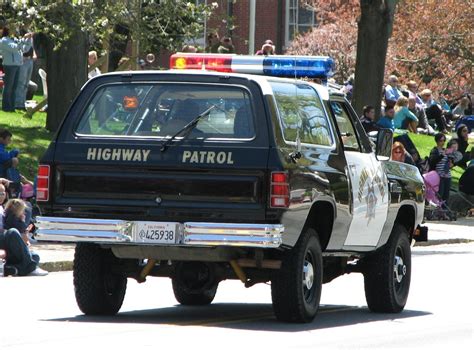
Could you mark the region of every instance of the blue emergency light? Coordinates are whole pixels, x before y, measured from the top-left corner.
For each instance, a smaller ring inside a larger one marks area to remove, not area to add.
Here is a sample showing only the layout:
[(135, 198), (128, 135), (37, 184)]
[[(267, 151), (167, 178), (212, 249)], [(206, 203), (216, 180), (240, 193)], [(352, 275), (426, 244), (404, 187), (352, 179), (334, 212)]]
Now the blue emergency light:
[(305, 77), (326, 79), (334, 74), (334, 60), (326, 56), (250, 56), (244, 55), (212, 54), (178, 53), (170, 56), (170, 69), (198, 69), (225, 72), (257, 74), (280, 77), (297, 78)]

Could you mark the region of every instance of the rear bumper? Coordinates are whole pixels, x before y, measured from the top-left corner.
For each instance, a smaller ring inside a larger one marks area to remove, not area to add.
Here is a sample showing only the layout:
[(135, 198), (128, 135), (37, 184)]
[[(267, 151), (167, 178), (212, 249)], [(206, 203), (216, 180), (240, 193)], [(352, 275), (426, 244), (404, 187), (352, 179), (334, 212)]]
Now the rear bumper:
[(134, 221), (53, 217), (36, 217), (37, 223), (36, 240), (43, 241), (86, 242), (120, 244), (136, 244), (168, 246), (230, 246), (276, 248), (282, 244), (283, 225), (275, 224), (256, 224), (191, 222), (179, 223), (155, 223), (175, 227), (175, 238), (173, 242), (162, 242), (144, 241), (138, 230), (139, 221)]

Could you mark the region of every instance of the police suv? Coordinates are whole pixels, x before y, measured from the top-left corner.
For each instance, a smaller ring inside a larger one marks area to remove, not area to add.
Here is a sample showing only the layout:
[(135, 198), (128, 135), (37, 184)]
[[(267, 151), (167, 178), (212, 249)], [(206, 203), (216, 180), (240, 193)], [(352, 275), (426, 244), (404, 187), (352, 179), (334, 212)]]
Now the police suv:
[(129, 277), (143, 283), (147, 276), (170, 277), (177, 302), (186, 305), (205, 305), (212, 302), (220, 281), (238, 278), (246, 287), (270, 281), (274, 313), (278, 320), (290, 322), (311, 322), (319, 307), (322, 285), (345, 273), (358, 272), (364, 275), (366, 299), (370, 310), (377, 312), (400, 312), (406, 304), (410, 285), (411, 255), (410, 244), (422, 219), (424, 202), (423, 180), (415, 167), (389, 160), (392, 138), (391, 131), (381, 131), (375, 144), (367, 137), (354, 111), (342, 95), (300, 77), (325, 79), (333, 73), (333, 60), (327, 57), (253, 56), (206, 54), (176, 54), (171, 57), (171, 70), (111, 73), (94, 78), (85, 85), (69, 110), (55, 138), (40, 162), (36, 195), (43, 215), (37, 218), (37, 239), (47, 241), (77, 242), (73, 270), (76, 300), (82, 312), (91, 315), (116, 314), (121, 307)]

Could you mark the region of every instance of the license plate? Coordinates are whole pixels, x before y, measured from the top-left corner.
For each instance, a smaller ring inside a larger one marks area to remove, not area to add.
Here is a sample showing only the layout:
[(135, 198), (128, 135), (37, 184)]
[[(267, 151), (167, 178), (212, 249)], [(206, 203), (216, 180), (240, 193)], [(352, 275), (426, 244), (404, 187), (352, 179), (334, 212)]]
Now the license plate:
[(167, 244), (175, 244), (177, 240), (177, 223), (173, 222), (135, 222), (135, 241), (138, 242), (148, 243)]

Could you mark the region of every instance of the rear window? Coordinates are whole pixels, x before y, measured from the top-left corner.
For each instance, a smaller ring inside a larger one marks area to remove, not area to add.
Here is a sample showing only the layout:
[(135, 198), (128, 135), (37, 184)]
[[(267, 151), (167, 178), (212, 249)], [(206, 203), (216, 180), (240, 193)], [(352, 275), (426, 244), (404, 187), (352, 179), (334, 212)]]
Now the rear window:
[(200, 119), (196, 126), (187, 138), (252, 138), (255, 134), (253, 115), (248, 91), (243, 87), (199, 84), (178, 84), (174, 83), (154, 84), (143, 84), (129, 83), (103, 86), (96, 91), (83, 112), (75, 131), (79, 135), (110, 136), (150, 136), (162, 137), (171, 136), (175, 134), (200, 114), (213, 107), (209, 114)]

